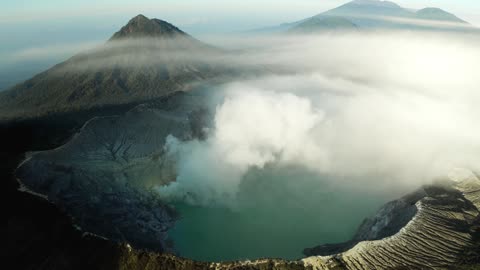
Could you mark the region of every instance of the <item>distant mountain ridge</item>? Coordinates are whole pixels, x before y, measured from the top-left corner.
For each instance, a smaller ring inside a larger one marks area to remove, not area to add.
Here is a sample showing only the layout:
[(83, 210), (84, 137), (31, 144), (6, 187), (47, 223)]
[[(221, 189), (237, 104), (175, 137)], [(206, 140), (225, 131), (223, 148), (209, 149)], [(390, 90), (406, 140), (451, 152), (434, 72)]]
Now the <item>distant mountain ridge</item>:
[[(327, 11), (299, 21), (289, 23), (285, 23), (281, 25), (254, 30), (253, 32), (259, 33), (270, 32), (270, 33), (287, 31), (308, 32), (308, 29), (302, 30), (303, 27), (318, 22), (322, 19), (334, 18), (338, 19), (337, 23), (332, 23), (336, 20), (331, 19), (330, 27), (333, 31), (342, 25), (352, 24), (361, 29), (383, 28), (406, 29), (446, 30), (446, 28), (440, 24), (436, 25), (436, 22), (447, 23), (451, 23), (459, 28), (463, 26), (469, 26), (468, 22), (464, 21), (453, 14), (438, 8), (429, 7), (415, 11), (401, 7), (400, 5), (390, 1), (368, 0), (355, 0)], [(449, 27), (450, 30), (455, 28)]]
[(399, 5), (393, 2), (389, 1), (368, 0), (367, 0), (355, 0), (349, 3), (350, 4), (365, 5), (369, 5), (378, 7), (389, 8), (401, 8)]
[(459, 18), (453, 14), (437, 8), (428, 7), (417, 11), (416, 12), (415, 14), (417, 18), (422, 19), (428, 20), (447, 21), (468, 24), (467, 22)]
[(367, 0), (354, 0), (338, 7), (317, 15), (315, 16), (354, 16), (358, 15), (362, 16), (369, 15), (394, 16), (407, 16), (412, 15), (410, 11), (403, 8), (397, 4), (392, 2), (387, 1)]
[(430, 20), (448, 21), (456, 23), (467, 24), (465, 21), (448, 12), (438, 8), (425, 8), (417, 11), (413, 11), (404, 8), (394, 2), (373, 0), (355, 0), (338, 7), (317, 15), (313, 17), (340, 16), (348, 19), (361, 26), (369, 26), (368, 20), (379, 20), (379, 17), (395, 17), (407, 19)]
[(189, 36), (187, 34), (175, 26), (165, 21), (157, 19), (150, 19), (141, 14), (139, 14), (133, 18), (124, 26), (117, 32), (112, 36), (110, 40), (116, 40), (128, 38), (154, 37), (167, 38), (171, 38), (181, 36)]
[(351, 31), (358, 30), (358, 26), (346, 19), (341, 17), (314, 17), (304, 21), (288, 30), (288, 32), (293, 33), (306, 33), (304, 34), (313, 33), (325, 32), (338, 31)]

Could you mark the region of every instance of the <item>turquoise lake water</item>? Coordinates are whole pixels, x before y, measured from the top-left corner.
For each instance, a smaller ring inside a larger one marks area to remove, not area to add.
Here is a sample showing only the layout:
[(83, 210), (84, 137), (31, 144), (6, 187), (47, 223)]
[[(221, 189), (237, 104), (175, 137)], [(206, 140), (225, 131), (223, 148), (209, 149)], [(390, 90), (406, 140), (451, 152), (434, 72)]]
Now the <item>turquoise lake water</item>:
[(340, 184), (335, 181), (322, 179), (316, 174), (299, 169), (259, 170), (249, 173), (242, 183), (238, 196), (238, 207), (231, 209), (220, 207), (200, 207), (178, 203), (174, 204), (181, 217), (169, 234), (180, 256), (202, 261), (219, 261), (245, 259), (253, 259), (267, 257), (293, 259), (301, 258), (303, 249), (321, 244), (343, 242), (351, 238), (365, 217), (372, 215), (382, 204), (394, 198), (378, 191), (347, 184)]

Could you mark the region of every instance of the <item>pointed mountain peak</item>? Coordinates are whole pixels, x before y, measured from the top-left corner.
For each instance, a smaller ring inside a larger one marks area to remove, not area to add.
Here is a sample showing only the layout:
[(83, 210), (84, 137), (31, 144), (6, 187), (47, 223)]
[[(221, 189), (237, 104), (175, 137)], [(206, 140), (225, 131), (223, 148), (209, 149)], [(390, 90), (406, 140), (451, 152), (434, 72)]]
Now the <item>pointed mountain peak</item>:
[(143, 15), (139, 14), (133, 18), (124, 26), (120, 30), (114, 34), (110, 40), (114, 40), (130, 38), (170, 38), (178, 36), (183, 36), (187, 35), (187, 34), (175, 26), (165, 21), (157, 19), (150, 19)]
[(388, 1), (372, 0), (354, 0), (347, 4), (349, 4), (371, 6), (386, 8), (401, 8), (399, 5), (393, 2)]
[(350, 17), (377, 16), (405, 17), (411, 17), (413, 13), (392, 2), (388, 1), (370, 0), (354, 0), (352, 1), (333, 9), (321, 14), (322, 15)]
[(136, 16), (131, 19), (130, 22), (137, 21), (137, 22), (140, 21), (147, 21), (150, 19), (148, 18), (142, 14), (140, 14)]
[(126, 26), (131, 26), (136, 25), (140, 26), (141, 25), (145, 25), (149, 23), (150, 19), (143, 15), (144, 14), (140, 14), (130, 19)]

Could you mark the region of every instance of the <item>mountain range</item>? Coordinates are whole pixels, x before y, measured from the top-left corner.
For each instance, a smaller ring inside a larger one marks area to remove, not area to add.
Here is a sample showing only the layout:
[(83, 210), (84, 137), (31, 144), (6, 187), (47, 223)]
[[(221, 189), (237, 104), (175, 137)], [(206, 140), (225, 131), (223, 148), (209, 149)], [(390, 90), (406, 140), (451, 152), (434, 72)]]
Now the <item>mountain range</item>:
[[(78, 54), (63, 62), (6, 91), (0, 92), (0, 120), (27, 119), (78, 111), (91, 110), (105, 107), (140, 103), (171, 94), (178, 91), (186, 91), (212, 80), (218, 81), (233, 74), (238, 74), (238, 68), (207, 60), (225, 56), (226, 51), (206, 44), (194, 38), (177, 27), (165, 21), (157, 19), (149, 19), (141, 14), (133, 18), (104, 44), (92, 50)], [(303, 20), (274, 27), (261, 29), (259, 32), (307, 33), (386, 28), (409, 29), (442, 29), (447, 24), (452, 24), (456, 27), (469, 27), (468, 23), (452, 14), (437, 8), (427, 8), (416, 11), (408, 10), (390, 1), (364, 0), (355, 0), (343, 5)]]
[(445, 30), (450, 29), (459, 30), (465, 28), (469, 28), (469, 23), (448, 12), (438, 8), (429, 7), (418, 10), (413, 10), (402, 7), (394, 2), (373, 0), (355, 0), (317, 15), (294, 22), (286, 23), (276, 26), (253, 30), (258, 33), (291, 31), (304, 32), (310, 32), (317, 28), (318, 31), (325, 31), (326, 20), (328, 20), (329, 30), (352, 30), (352, 27), (343, 27), (349, 24), (357, 26), (354, 28), (369, 29), (376, 29), (380, 28), (395, 29), (406, 29)]

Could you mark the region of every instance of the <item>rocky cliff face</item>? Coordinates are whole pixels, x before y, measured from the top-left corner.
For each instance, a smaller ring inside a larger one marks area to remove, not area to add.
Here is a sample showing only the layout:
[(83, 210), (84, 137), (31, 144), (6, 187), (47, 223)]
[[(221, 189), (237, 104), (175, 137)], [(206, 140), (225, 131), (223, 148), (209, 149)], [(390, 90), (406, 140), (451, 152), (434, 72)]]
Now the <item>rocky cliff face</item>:
[(395, 200), (390, 202), (381, 207), (374, 216), (366, 218), (359, 228), (354, 237), (349, 241), (342, 243), (320, 245), (312, 248), (308, 248), (304, 250), (304, 254), (308, 256), (317, 255), (329, 255), (343, 252), (351, 248), (362, 241), (377, 240), (391, 236), (399, 232), (417, 213), (417, 208), (415, 203), (427, 196), (425, 189), (420, 189), (397, 200)]
[[(342, 253), (326, 257), (311, 257), (303, 260), (313, 267), (319, 269), (331, 269), (325, 266), (325, 262), (335, 262), (335, 266), (345, 269), (443, 269), (456, 266), (470, 262), (478, 262), (479, 258), (478, 240), (480, 181), (475, 175), (469, 174), (468, 176), (453, 182), (424, 187), (420, 192), (425, 194), (423, 198), (419, 199), (415, 204), (417, 211), (411, 220), (397, 233), (383, 239), (360, 242), (350, 249)], [(369, 230), (365, 228), (358, 233), (363, 236), (379, 231), (375, 224)], [(378, 214), (382, 220), (391, 214), (384, 212), (390, 205), (386, 205)], [(411, 201), (411, 194), (399, 200)]]

